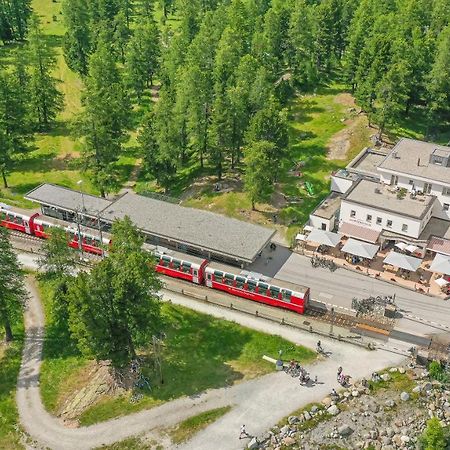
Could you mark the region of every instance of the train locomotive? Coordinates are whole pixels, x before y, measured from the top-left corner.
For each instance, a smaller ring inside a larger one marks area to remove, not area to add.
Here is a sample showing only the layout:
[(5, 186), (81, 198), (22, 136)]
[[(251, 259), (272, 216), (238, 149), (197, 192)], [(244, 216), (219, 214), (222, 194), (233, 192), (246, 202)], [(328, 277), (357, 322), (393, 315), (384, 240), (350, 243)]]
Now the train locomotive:
[[(267, 278), (260, 274), (244, 271), (237, 272), (234, 268), (216, 263), (212, 263), (206, 259), (180, 253), (160, 247), (144, 244), (144, 248), (152, 253), (155, 258), (155, 271), (170, 277), (182, 279), (198, 285), (203, 285), (209, 288), (226, 292), (232, 295), (303, 314), (309, 301), (310, 291), (308, 287), (288, 283), (281, 280)], [(7, 205), (0, 204), (0, 226), (43, 239), (49, 239), (49, 228), (54, 227), (62, 227), (66, 232), (69, 246), (77, 249), (81, 247), (85, 252), (100, 255), (110, 245), (111, 241), (107, 234), (101, 238), (92, 233), (46, 220), (39, 214), (35, 213), (31, 215), (13, 210)], [(79, 235), (82, 241), (80, 246)]]

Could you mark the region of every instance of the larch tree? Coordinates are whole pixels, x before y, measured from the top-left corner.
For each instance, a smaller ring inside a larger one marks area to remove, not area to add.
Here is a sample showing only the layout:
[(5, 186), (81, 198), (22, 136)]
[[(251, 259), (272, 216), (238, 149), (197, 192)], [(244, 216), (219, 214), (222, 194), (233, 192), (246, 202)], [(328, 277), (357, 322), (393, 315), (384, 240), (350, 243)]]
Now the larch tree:
[(30, 149), (30, 144), (32, 141), (31, 129), (27, 107), (26, 87), (21, 84), (27, 82), (25, 73), (19, 63), (12, 74), (4, 71), (0, 69), (0, 171), (2, 178), (4, 187), (8, 189), (7, 176), (14, 164), (16, 157)]
[(31, 0), (2, 0), (0, 3), (0, 40), (5, 44), (6, 44), (12, 41), (19, 41), (24, 40), (27, 32), (28, 21), (31, 15)]
[(9, 239), (8, 231), (4, 228), (0, 228), (0, 324), (4, 329), (6, 342), (13, 340), (13, 335), (12, 326), (20, 320), (27, 296), (27, 292), (24, 285), (24, 276)]
[(160, 49), (160, 34), (157, 26), (154, 20), (150, 18), (142, 24), (139, 24), (134, 31), (134, 33), (129, 42), (126, 54), (126, 76), (129, 85), (134, 92), (140, 102), (146, 88), (153, 84), (153, 78), (159, 67)]
[(269, 200), (274, 190), (273, 185), (273, 165), (272, 156), (275, 150), (275, 144), (267, 141), (256, 141), (248, 144), (244, 149), (245, 174), (244, 175), (244, 188), (250, 198), (252, 206), (252, 210), (256, 210), (256, 202), (264, 202)]
[(30, 109), (36, 130), (47, 130), (55, 120), (58, 112), (62, 110), (64, 100), (63, 96), (57, 88), (58, 81), (51, 75), (55, 64), (55, 59), (45, 42), (45, 38), (42, 33), (38, 17), (33, 15), (30, 25), (30, 29), (28, 37), (29, 70), (30, 76), (29, 88), (30, 98)]
[(77, 136), (82, 138), (82, 157), (84, 168), (92, 173), (94, 183), (100, 191), (103, 197), (112, 189), (117, 186), (117, 176), (116, 163), (122, 151), (122, 144), (127, 138), (127, 130), (130, 125), (130, 116), (131, 108), (128, 97), (118, 70), (113, 52), (108, 42), (99, 41), (96, 51), (90, 59), (89, 74), (86, 80), (86, 89), (82, 97), (83, 110), (75, 122), (74, 132)]
[(63, 9), (63, 15), (66, 27), (66, 32), (63, 39), (64, 54), (67, 65), (82, 76), (86, 76), (88, 72), (88, 65), (89, 57), (92, 51), (92, 41), (90, 27), (90, 17), (88, 7), (88, 0), (65, 0), (62, 5)]
[(90, 273), (80, 273), (70, 285), (68, 293), (69, 305), (69, 326), (80, 350), (85, 354), (100, 360), (111, 360), (114, 367), (121, 368), (127, 366), (136, 355), (136, 350), (149, 342), (151, 336), (161, 330), (160, 302), (157, 293), (161, 285), (153, 266), (151, 254), (142, 249), (143, 240), (135, 226), (127, 218), (114, 222), (112, 230), (112, 244), (109, 257), (104, 259), (93, 268)]
[(428, 101), (428, 108), (429, 120), (434, 126), (429, 128), (436, 128), (436, 124), (450, 120), (450, 24), (442, 32), (439, 38), (437, 49), (436, 57), (430, 72), (426, 80), (426, 85)]

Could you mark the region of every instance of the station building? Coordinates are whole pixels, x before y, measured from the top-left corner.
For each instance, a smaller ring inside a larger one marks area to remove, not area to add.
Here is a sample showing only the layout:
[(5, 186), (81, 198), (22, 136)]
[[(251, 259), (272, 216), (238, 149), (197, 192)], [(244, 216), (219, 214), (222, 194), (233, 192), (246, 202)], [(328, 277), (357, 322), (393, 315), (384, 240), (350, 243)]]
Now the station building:
[(60, 186), (46, 183), (39, 186), (28, 193), (25, 198), (39, 204), (44, 215), (72, 222), (78, 221), (84, 225), (95, 228), (99, 227), (108, 232), (114, 220), (128, 216), (144, 235), (147, 243), (170, 248), (185, 253), (197, 255), (209, 259), (235, 265), (243, 268), (255, 261), (270, 243), (275, 230), (206, 211), (183, 206), (158, 199), (140, 195), (129, 192), (113, 200), (105, 199)]

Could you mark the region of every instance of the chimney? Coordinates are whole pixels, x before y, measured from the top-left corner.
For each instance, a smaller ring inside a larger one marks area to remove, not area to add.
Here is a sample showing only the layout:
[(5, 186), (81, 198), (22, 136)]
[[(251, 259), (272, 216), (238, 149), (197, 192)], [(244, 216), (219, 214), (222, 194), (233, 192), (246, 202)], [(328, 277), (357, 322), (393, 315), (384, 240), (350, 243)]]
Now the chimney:
[(417, 166), (420, 166), (420, 156), (417, 161)]

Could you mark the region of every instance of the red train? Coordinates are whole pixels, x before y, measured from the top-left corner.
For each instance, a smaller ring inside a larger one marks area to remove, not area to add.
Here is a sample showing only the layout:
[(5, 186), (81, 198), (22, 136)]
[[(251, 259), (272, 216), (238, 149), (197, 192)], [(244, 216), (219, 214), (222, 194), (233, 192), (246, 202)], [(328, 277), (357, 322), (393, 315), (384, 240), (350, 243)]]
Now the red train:
[[(45, 239), (49, 238), (49, 229), (53, 227), (59, 227), (64, 229), (68, 237), (68, 245), (73, 248), (77, 249), (80, 247), (79, 243), (79, 233), (82, 240), (81, 247), (86, 252), (101, 255), (103, 250), (100, 244), (100, 237), (83, 229), (82, 228), (78, 234), (78, 230), (64, 224), (57, 223), (56, 220), (51, 222), (40, 218), (40, 214), (36, 213), (29, 215), (21, 212), (13, 211), (5, 206), (0, 205), (0, 226)], [(110, 243), (109, 238), (103, 238), (103, 247), (107, 247)]]
[[(273, 306), (291, 310), (303, 315), (309, 301), (310, 291), (308, 287), (301, 286), (274, 279), (270, 280), (259, 274), (243, 271), (235, 273), (233, 268), (215, 263), (210, 263), (208, 260), (190, 255), (183, 254), (160, 247), (144, 244), (145, 248), (156, 256), (156, 271), (165, 275), (226, 292), (230, 294)], [(78, 230), (64, 224), (52, 222), (43, 219), (37, 213), (30, 216), (21, 212), (14, 212), (8, 207), (0, 205), (0, 226), (1, 226), (45, 239), (49, 237), (48, 229), (52, 227), (63, 227), (68, 236), (68, 245), (73, 248), (79, 248), (78, 235)], [(99, 236), (81, 230), (82, 244), (82, 250), (95, 254), (102, 254), (103, 248), (107, 247), (111, 242), (106, 233), (101, 246)]]

